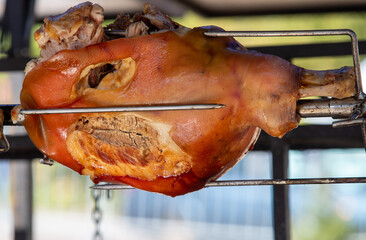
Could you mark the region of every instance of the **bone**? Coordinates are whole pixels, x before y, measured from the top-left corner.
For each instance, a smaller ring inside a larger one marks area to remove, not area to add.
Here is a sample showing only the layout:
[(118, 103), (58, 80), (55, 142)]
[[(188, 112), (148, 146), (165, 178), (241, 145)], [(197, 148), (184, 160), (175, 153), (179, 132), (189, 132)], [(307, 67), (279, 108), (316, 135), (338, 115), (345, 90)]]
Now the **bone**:
[(343, 99), (349, 97), (355, 96), (357, 94), (355, 76), (353, 67), (343, 67), (339, 69), (330, 70), (318, 71), (303, 69), (301, 74), (300, 81), (300, 85), (299, 94), (300, 98), (314, 96), (333, 97), (331, 98)]

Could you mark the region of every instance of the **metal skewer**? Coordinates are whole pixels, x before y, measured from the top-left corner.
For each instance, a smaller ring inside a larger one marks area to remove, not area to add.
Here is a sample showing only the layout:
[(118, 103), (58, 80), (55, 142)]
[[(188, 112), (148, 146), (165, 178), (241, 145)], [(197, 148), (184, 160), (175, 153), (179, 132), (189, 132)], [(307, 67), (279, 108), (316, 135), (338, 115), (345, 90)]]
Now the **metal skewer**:
[[(322, 117), (331, 117), (336, 119), (343, 118), (348, 118), (353, 115), (355, 110), (359, 109), (360, 113), (358, 117), (362, 117), (366, 112), (366, 104), (364, 104), (362, 100), (356, 100), (352, 98), (340, 100), (332, 99), (299, 100), (297, 103), (297, 113), (301, 118)], [(52, 114), (62, 114), (85, 113), (94, 113), (117, 112), (161, 111), (188, 110), (194, 110), (217, 109), (225, 107), (223, 104), (190, 104), (188, 105), (157, 105), (129, 106), (111, 107), (103, 108), (105, 107), (91, 108), (62, 108), (40, 109), (24, 109), (20, 110), (20, 115)], [(17, 105), (0, 105), (0, 109), (4, 109), (9, 111)], [(4, 125), (12, 125), (9, 122), (10, 119), (5, 118)], [(6, 114), (9, 118), (10, 113)], [(350, 119), (353, 120), (357, 119)]]
[(118, 112), (133, 112), (156, 111), (160, 111), (193, 110), (199, 110), (218, 109), (226, 106), (222, 104), (187, 104), (185, 105), (142, 105), (130, 106), (108, 107), (86, 108), (62, 108), (40, 109), (24, 109), (20, 110), (20, 114), (25, 115), (51, 114), (63, 114), (84, 113), (95, 113)]
[[(293, 179), (268, 179), (246, 180), (237, 180), (217, 181), (213, 181), (206, 184), (205, 187), (213, 187), (234, 186), (256, 186), (260, 185), (264, 186), (273, 185), (298, 185), (321, 184), (333, 184), (356, 183), (366, 183), (366, 177), (357, 177), (353, 178), (315, 178)], [(92, 189), (109, 190), (135, 189), (133, 187), (128, 185), (122, 184), (98, 184), (100, 185), (95, 185), (91, 187)]]

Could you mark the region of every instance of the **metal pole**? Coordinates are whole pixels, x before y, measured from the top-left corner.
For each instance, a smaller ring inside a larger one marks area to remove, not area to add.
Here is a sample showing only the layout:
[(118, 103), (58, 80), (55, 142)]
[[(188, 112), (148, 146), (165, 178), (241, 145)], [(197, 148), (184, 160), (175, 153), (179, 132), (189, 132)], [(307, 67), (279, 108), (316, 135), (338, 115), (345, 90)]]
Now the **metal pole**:
[(19, 160), (11, 162), (11, 184), (12, 202), (14, 221), (14, 240), (32, 240), (32, 212), (33, 208), (32, 193), (32, 171), (31, 160), (25, 159), (19, 159)]
[[(275, 240), (290, 240), (290, 219), (289, 208), (288, 185), (274, 185), (273, 188), (273, 216), (274, 232)], [(282, 141), (278, 139), (273, 139), (271, 144), (272, 156), (272, 170), (273, 178), (278, 179), (288, 178), (288, 156), (289, 148), (287, 144)]]

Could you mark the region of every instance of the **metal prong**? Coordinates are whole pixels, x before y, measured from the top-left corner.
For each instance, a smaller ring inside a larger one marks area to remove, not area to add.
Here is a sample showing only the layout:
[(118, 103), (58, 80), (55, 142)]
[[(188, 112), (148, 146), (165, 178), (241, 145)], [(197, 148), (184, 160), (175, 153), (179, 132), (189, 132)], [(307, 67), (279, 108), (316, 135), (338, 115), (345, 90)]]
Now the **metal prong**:
[(155, 105), (133, 106), (107, 107), (89, 108), (66, 108), (44, 109), (22, 109), (19, 113), (25, 115), (48, 114), (62, 114), (83, 113), (94, 113), (117, 112), (131, 112), (154, 111), (163, 111), (186, 110), (194, 110), (217, 109), (227, 107), (222, 104), (191, 104), (189, 105)]
[(54, 164), (54, 160), (53, 160), (46, 156), (45, 156), (39, 160), (40, 163), (45, 165), (52, 166)]
[(126, 35), (126, 31), (124, 30), (104, 30), (104, 33), (108, 35), (117, 36), (125, 37)]

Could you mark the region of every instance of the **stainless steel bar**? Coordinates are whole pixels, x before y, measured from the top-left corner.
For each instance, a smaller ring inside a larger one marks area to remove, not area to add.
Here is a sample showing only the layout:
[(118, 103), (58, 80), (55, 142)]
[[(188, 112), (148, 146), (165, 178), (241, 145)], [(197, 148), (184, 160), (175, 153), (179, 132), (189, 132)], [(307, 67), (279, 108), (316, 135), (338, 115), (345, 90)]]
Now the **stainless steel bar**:
[(266, 185), (298, 185), (321, 184), (331, 184), (354, 183), (366, 183), (366, 177), (358, 177), (354, 178), (314, 178), (292, 179), (281, 179), (259, 180), (245, 180), (223, 181), (218, 181), (212, 182), (206, 185), (207, 187), (230, 186), (243, 186)]
[[(274, 185), (298, 185), (321, 184), (333, 184), (356, 183), (366, 183), (366, 177), (356, 177), (354, 178), (313, 178), (291, 179), (269, 179), (247, 180), (239, 180), (215, 181), (207, 183), (204, 187), (218, 187), (239, 186), (243, 186)], [(101, 184), (99, 185), (95, 185), (90, 188), (94, 188), (92, 189), (111, 190), (134, 189), (134, 187), (128, 185), (122, 184)]]
[[(339, 100), (333, 99), (329, 99), (299, 100), (297, 103), (297, 112), (302, 118), (319, 117), (348, 118), (353, 115), (356, 109), (360, 108), (362, 116), (366, 113), (366, 104), (361, 100), (351, 98)], [(21, 115), (32, 114), (63, 114), (68, 113), (113, 112), (140, 111), (155, 111), (178, 110), (193, 110), (216, 109), (224, 107), (226, 105), (218, 104), (200, 104), (196, 105), (165, 105), (137, 106), (130, 106), (106, 108), (74, 108), (52, 109), (43, 109), (21, 110)], [(4, 122), (4, 125), (10, 125), (9, 120)], [(2, 107), (0, 104), (0, 110)], [(21, 123), (16, 124), (20, 125)]]
[[(329, 99), (299, 100), (297, 103), (297, 112), (302, 118), (320, 117), (347, 118), (354, 114), (355, 109), (359, 107), (362, 114), (366, 114), (366, 105), (362, 101), (351, 98), (339, 100), (333, 99)], [(226, 106), (222, 104), (194, 104), (190, 105), (162, 105), (140, 106), (126, 106), (120, 107), (98, 108), (71, 108), (49, 109), (24, 109), (19, 112), (23, 115), (34, 114), (50, 114), (85, 113), (112, 112), (144, 111), (191, 110), (218, 109)], [(6, 121), (3, 125), (10, 125)], [(0, 104), (0, 109), (3, 107)]]
[(20, 114), (25, 115), (50, 114), (61, 114), (84, 113), (94, 113), (117, 112), (131, 112), (154, 111), (159, 111), (192, 110), (218, 109), (226, 106), (222, 104), (188, 104), (186, 105), (155, 105), (133, 106), (107, 107), (89, 108), (63, 108), (41, 109), (24, 109), (20, 110)]
[(342, 35), (346, 35), (351, 38), (351, 42), (353, 61), (354, 66), (355, 70), (355, 76), (357, 89), (359, 94), (358, 97), (360, 99), (365, 99), (365, 94), (363, 93), (362, 86), (360, 64), (359, 49), (357, 36), (355, 32), (349, 29), (332, 29), (328, 30), (304, 30), (282, 31), (220, 31), (209, 31), (205, 32), (205, 36), (216, 37), (274, 37), (297, 36), (323, 36)]
[(297, 112), (302, 118), (317, 117), (321, 117), (344, 118), (348, 118), (352, 116), (357, 108), (360, 108), (362, 113), (366, 112), (366, 107), (362, 100), (358, 100), (351, 98), (345, 99), (340, 100), (334, 99), (328, 99), (322, 100), (324, 99), (306, 100), (299, 100), (297, 103)]

